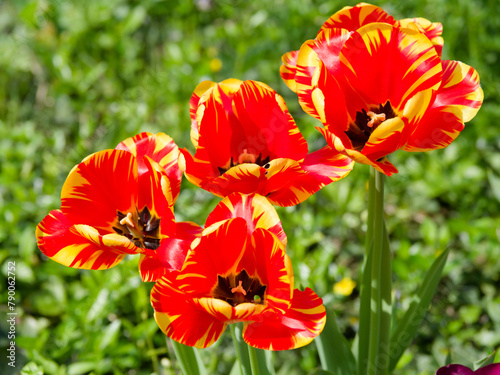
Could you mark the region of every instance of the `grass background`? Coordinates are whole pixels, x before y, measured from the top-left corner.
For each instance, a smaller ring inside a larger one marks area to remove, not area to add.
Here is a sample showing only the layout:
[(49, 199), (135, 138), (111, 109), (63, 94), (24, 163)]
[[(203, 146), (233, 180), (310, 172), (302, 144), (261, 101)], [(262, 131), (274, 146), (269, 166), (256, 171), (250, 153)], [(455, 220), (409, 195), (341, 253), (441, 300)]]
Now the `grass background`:
[[(107, 271), (81, 271), (67, 268), (47, 259), (36, 247), (35, 226), (50, 210), (60, 207), (60, 191), (69, 170), (91, 152), (114, 147), (122, 140), (143, 131), (166, 132), (181, 146), (190, 149), (188, 100), (196, 85), (204, 79), (219, 81), (230, 77), (261, 80), (280, 92), (313, 151), (325, 143), (314, 128), (319, 123), (302, 112), (295, 96), (279, 78), (280, 55), (301, 46), (302, 42), (315, 36), (322, 23), (337, 10), (354, 2), (303, 0), (299, 1), (235, 0), (113, 0), (105, 1), (51, 0), (0, 1), (0, 281), (2, 318), (0, 322), (1, 374), (14, 374), (29, 362), (27, 373), (66, 374), (178, 374), (171, 348), (153, 320), (148, 296), (152, 284), (139, 282), (136, 256)], [(420, 16), (444, 24), (444, 58), (462, 61), (478, 69), (486, 98), (480, 112), (451, 146), (444, 150), (415, 154), (398, 152), (390, 157), (401, 173), (386, 180), (386, 214), (393, 252), (394, 298), (398, 318), (403, 315), (425, 272), (439, 252), (450, 246), (452, 251), (437, 293), (417, 337), (400, 362), (397, 374), (433, 374), (450, 352), (454, 362), (469, 365), (500, 347), (500, 138), (498, 130), (500, 86), (500, 6), (497, 0), (410, 0), (405, 2), (385, 1), (376, 2), (397, 19)], [(288, 250), (293, 262), (297, 285), (312, 287), (339, 316), (339, 324), (349, 339), (353, 339), (357, 329), (358, 287), (349, 297), (333, 294), (333, 284), (347, 277), (358, 280), (365, 233), (367, 167), (358, 165), (346, 179), (330, 185), (297, 207), (277, 208), (289, 240)], [(201, 225), (219, 200), (184, 181), (176, 209), (177, 220), (193, 220)], [(7, 264), (16, 261), (16, 370), (6, 366), (7, 329), (6, 306)], [(314, 343), (304, 348), (275, 354), (277, 374), (309, 374), (320, 365)], [(212, 348), (200, 352), (211, 374), (228, 374), (236, 357), (228, 333)]]

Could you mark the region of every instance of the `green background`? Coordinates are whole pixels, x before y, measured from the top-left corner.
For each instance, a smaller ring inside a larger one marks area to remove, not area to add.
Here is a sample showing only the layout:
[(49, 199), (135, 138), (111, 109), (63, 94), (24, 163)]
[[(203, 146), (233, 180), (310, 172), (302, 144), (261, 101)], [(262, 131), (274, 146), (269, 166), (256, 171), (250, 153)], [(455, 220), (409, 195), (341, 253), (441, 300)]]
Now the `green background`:
[[(314, 127), (320, 124), (302, 112), (295, 96), (278, 76), (281, 54), (299, 48), (303, 41), (314, 38), (324, 20), (349, 2), (264, 0), (131, 1), (127, 0), (0, 1), (0, 312), (0, 373), (16, 373), (29, 361), (30, 373), (63, 374), (177, 374), (171, 346), (154, 322), (149, 301), (150, 283), (141, 283), (137, 270), (138, 257), (131, 257), (108, 271), (82, 271), (65, 267), (44, 257), (36, 247), (35, 226), (51, 210), (60, 207), (60, 191), (68, 172), (88, 154), (110, 147), (142, 131), (166, 132), (181, 146), (193, 151), (189, 138), (190, 123), (188, 105), (191, 93), (201, 80), (219, 81), (230, 77), (264, 81), (281, 94), (313, 151), (325, 143)], [(444, 59), (457, 59), (477, 68), (485, 94), (484, 107), (449, 148), (428, 153), (397, 152), (389, 158), (401, 172), (386, 180), (386, 215), (393, 253), (394, 297), (397, 316), (401, 316), (434, 258), (446, 247), (452, 248), (438, 292), (413, 344), (399, 363), (398, 374), (434, 374), (451, 352), (452, 362), (470, 365), (500, 346), (500, 139), (498, 132), (500, 113), (500, 2), (493, 0), (434, 1), (410, 0), (405, 2), (385, 1), (377, 3), (397, 19), (420, 16), (444, 24)], [(288, 250), (294, 265), (296, 286), (311, 286), (338, 315), (341, 329), (351, 341), (358, 327), (359, 287), (349, 296), (334, 295), (332, 285), (347, 276), (358, 282), (365, 233), (367, 166), (357, 165), (346, 179), (333, 183), (297, 207), (277, 208), (289, 240)], [(177, 219), (203, 223), (219, 199), (185, 181), (175, 209)], [(277, 374), (308, 374), (320, 365), (314, 343), (298, 350), (275, 353)], [(6, 366), (7, 328), (6, 284), (8, 262), (16, 262), (16, 365), (16, 371)], [(211, 374), (228, 374), (236, 357), (228, 332), (216, 345), (200, 352)]]

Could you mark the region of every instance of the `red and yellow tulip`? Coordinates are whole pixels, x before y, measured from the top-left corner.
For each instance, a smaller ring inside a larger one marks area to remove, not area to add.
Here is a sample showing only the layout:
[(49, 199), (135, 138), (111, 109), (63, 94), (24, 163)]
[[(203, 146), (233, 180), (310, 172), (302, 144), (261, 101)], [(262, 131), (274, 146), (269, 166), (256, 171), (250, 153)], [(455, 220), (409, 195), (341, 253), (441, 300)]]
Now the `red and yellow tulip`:
[(304, 292), (293, 288), (293, 273), (291, 263), (285, 252), (285, 236), (275, 210), (264, 197), (253, 194), (248, 196), (238, 193), (234, 193), (224, 199), (211, 214), (201, 237), (193, 242), (192, 247), (181, 270), (170, 273), (158, 280), (151, 292), (151, 299), (157, 323), (167, 336), (186, 345), (202, 348), (212, 345), (221, 335), (229, 323), (244, 322), (243, 338), (250, 345), (257, 348), (272, 350), (287, 350), (305, 345), (311, 341), (322, 331), (326, 318), (325, 309), (320, 298), (308, 287)]
[(181, 268), (191, 243), (201, 232), (201, 228), (190, 222), (175, 223), (173, 205), (179, 193), (181, 174), (178, 165), (178, 148), (170, 137), (162, 133), (156, 134), (142, 133), (119, 144), (116, 149), (101, 151), (89, 156), (73, 168), (65, 182), (61, 194), (61, 209), (51, 211), (37, 227), (36, 233), (38, 245), (42, 252), (50, 258), (66, 266), (85, 269), (106, 269), (115, 266), (128, 254), (141, 254), (139, 267), (143, 281), (154, 281), (169, 270)]
[(308, 146), (289, 113), (283, 98), (267, 85), (259, 82), (229, 79), (219, 83), (204, 81), (195, 89), (190, 102), (190, 109), (192, 122), (191, 139), (196, 148), (196, 152), (194, 156), (185, 150), (181, 150), (185, 160), (185, 175), (189, 181), (223, 198), (233, 192), (240, 192), (245, 194), (256, 193), (265, 196), (274, 204), (282, 206), (291, 206), (303, 201), (322, 187), (347, 175), (352, 168), (352, 160), (327, 146), (315, 152), (308, 154)]
[(298, 94), (300, 104), (307, 113), (321, 121), (325, 127), (319, 129), (331, 147), (359, 163), (368, 164), (389, 176), (398, 171), (386, 157), (401, 148), (407, 151), (425, 151), (447, 147), (464, 128), (464, 122), (470, 121), (479, 110), (483, 99), (483, 92), (479, 84), (479, 74), (471, 67), (458, 61), (440, 60), (443, 41), (441, 24), (418, 18), (395, 21), (380, 8), (369, 4), (362, 3), (352, 7), (346, 7), (327, 20), (314, 40), (306, 41), (298, 51), (293, 51), (284, 55), (280, 74), (288, 86)]

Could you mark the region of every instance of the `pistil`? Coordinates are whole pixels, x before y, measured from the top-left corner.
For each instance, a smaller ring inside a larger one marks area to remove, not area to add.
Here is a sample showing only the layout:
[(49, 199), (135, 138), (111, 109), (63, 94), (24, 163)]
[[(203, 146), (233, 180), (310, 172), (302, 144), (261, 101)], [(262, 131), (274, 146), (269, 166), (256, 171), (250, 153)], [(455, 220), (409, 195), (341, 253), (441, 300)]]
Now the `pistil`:
[(249, 163), (255, 163), (256, 161), (256, 156), (247, 152), (247, 148), (246, 150), (245, 148), (238, 158), (238, 164)]
[(367, 122), (367, 126), (371, 128), (375, 126), (377, 126), (381, 123), (386, 120), (386, 115), (387, 114), (383, 113), (378, 114), (372, 111), (368, 111), (367, 114), (367, 115), (370, 119), (371, 120)]

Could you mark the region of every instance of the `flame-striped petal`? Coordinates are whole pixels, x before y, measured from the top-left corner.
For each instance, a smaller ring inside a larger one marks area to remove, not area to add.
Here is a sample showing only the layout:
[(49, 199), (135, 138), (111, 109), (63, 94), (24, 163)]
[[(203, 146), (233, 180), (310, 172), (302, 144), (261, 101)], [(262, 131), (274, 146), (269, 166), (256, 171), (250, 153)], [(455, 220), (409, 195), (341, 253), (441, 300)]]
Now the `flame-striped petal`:
[(149, 171), (148, 167), (145, 161), (146, 156), (164, 168), (170, 182), (174, 204), (180, 192), (180, 187), (182, 176), (182, 172), (179, 167), (178, 163), (179, 153), (179, 149), (171, 137), (163, 133), (155, 134), (144, 132), (127, 139), (117, 145), (116, 149), (127, 151), (136, 157), (137, 161), (138, 171), (139, 176)]
[[(216, 85), (216, 83), (211, 81), (203, 81), (196, 87), (191, 97), (189, 104), (190, 108), (191, 126), (191, 130), (190, 134), (192, 143), (196, 147), (198, 147), (198, 142), (199, 134), (197, 112), (198, 114), (199, 103), (202, 95), (210, 89)], [(202, 111), (200, 111), (200, 115), (202, 115)]]
[(324, 327), (326, 320), (326, 312), (321, 300), (309, 287), (305, 291), (295, 290), (293, 296), (290, 307), (284, 315), (278, 314), (268, 314), (265, 318), (255, 322), (245, 324), (243, 332), (243, 339), (250, 345), (259, 349), (274, 350), (288, 350), (298, 348), (309, 343), (320, 334)]
[(290, 159), (276, 159), (271, 162), (266, 174), (267, 180), (265, 194), (271, 203), (280, 206), (291, 206), (302, 202), (323, 187), (346, 176), (352, 170), (353, 164), (351, 159), (331, 148), (327, 146), (306, 156), (300, 163)]
[(185, 345), (203, 348), (210, 346), (221, 336), (226, 327), (227, 323), (216, 319), (205, 310), (196, 305), (191, 299), (187, 298), (184, 290), (177, 288), (177, 283), (174, 278), (175, 272), (170, 278), (166, 276), (158, 280), (151, 292), (151, 302), (155, 311), (154, 316), (158, 325), (165, 334), (172, 339)]
[(350, 147), (350, 143), (347, 147), (342, 140), (332, 133), (327, 130), (323, 128), (317, 127), (316, 129), (320, 131), (323, 135), (329, 146), (335, 149), (340, 153), (345, 155), (354, 161), (358, 163), (364, 164), (371, 165), (380, 172), (390, 176), (394, 173), (398, 172), (397, 168), (385, 157), (380, 158), (375, 160), (369, 158), (361, 152), (354, 149)]
[(252, 235), (236, 268), (236, 274), (245, 269), (251, 277), (257, 277), (263, 285), (266, 285), (266, 291), (264, 299), (266, 306), (283, 313), (289, 308), (292, 295), (293, 283), (293, 272), (291, 268), (291, 264), (285, 252), (285, 246), (273, 233), (258, 227)]
[(147, 252), (141, 255), (139, 263), (139, 269), (143, 281), (153, 282), (157, 280), (168, 272), (179, 270), (182, 268), (187, 254), (190, 248), (192, 241), (175, 238), (162, 238), (160, 245), (156, 250), (147, 250)]
[(99, 229), (102, 228), (112, 232), (111, 228), (116, 219), (117, 211), (128, 212), (135, 209), (135, 201), (137, 194), (137, 164), (136, 159), (131, 153), (121, 150), (106, 150), (95, 153), (86, 158), (79, 164), (72, 169), (63, 186), (61, 194), (61, 210), (72, 224), (86, 224)]
[(287, 239), (277, 212), (267, 199), (260, 195), (256, 194), (250, 194), (232, 193), (223, 199), (210, 214), (207, 219), (205, 225), (207, 227), (217, 222), (239, 217), (246, 220), (248, 233), (250, 235), (258, 228), (263, 228), (274, 234), (286, 246)]
[(217, 223), (211, 226), (206, 227), (200, 240), (193, 249), (189, 252), (182, 269), (182, 273), (179, 277), (179, 288), (185, 292), (202, 296), (209, 295), (212, 288), (216, 285), (218, 276), (234, 273), (239, 261), (243, 255), (243, 252), (247, 242), (247, 225), (245, 220), (241, 218), (234, 218), (221, 223)]
[(443, 148), (449, 145), (458, 135), (464, 127), (463, 123), (471, 120), (477, 113), (482, 103), (484, 94), (479, 84), (479, 76), (473, 68), (460, 62), (447, 60), (442, 62), (443, 68), (443, 80), (439, 89), (434, 95), (431, 106), (419, 122), (412, 127), (408, 142), (404, 149), (408, 151), (425, 151)]
[[(441, 61), (433, 46), (427, 38), (418, 32), (408, 29), (399, 29), (387, 24), (377, 23), (364, 26), (356, 31), (346, 42), (341, 52), (340, 58), (346, 79), (366, 105), (365, 109), (390, 101), (392, 106), (398, 113), (402, 112), (407, 101), (423, 90), (438, 89), (441, 83), (442, 73)], [(361, 109), (357, 106), (353, 108), (347, 100), (351, 118), (355, 118), (355, 113)]]
[(282, 64), (280, 68), (280, 74), (285, 83), (292, 91), (296, 92), (296, 84), (295, 77), (297, 65), (297, 59), (299, 51), (291, 51), (286, 53), (282, 57)]
[(173, 194), (169, 179), (166, 173), (160, 165), (146, 156), (143, 161), (148, 171), (140, 175), (138, 179), (137, 209), (141, 212), (146, 206), (151, 215), (160, 219), (160, 233), (167, 236), (172, 236), (175, 232), (175, 220), (173, 212)]
[(372, 23), (384, 23), (393, 24), (394, 20), (392, 16), (388, 15), (384, 10), (379, 7), (365, 3), (360, 3), (355, 6), (347, 6), (334, 14), (323, 24), (320, 31), (325, 29), (340, 28), (345, 29), (350, 31), (354, 31), (365, 25)]
[(438, 55), (441, 57), (444, 40), (441, 36), (443, 31), (443, 27), (441, 23), (434, 23), (424, 18), (416, 17), (418, 18), (409, 18), (396, 21), (394, 25), (397, 27), (410, 28), (414, 28), (418, 31), (424, 34), (431, 42), (434, 46)]
[(41, 251), (51, 259), (66, 266), (76, 268), (97, 270), (110, 268), (116, 265), (128, 254), (132, 254), (142, 251), (130, 241), (124, 237), (113, 234), (104, 235), (100, 235), (96, 229), (87, 225), (73, 225), (63, 213), (59, 210), (52, 210), (38, 225), (36, 231), (37, 243)]

